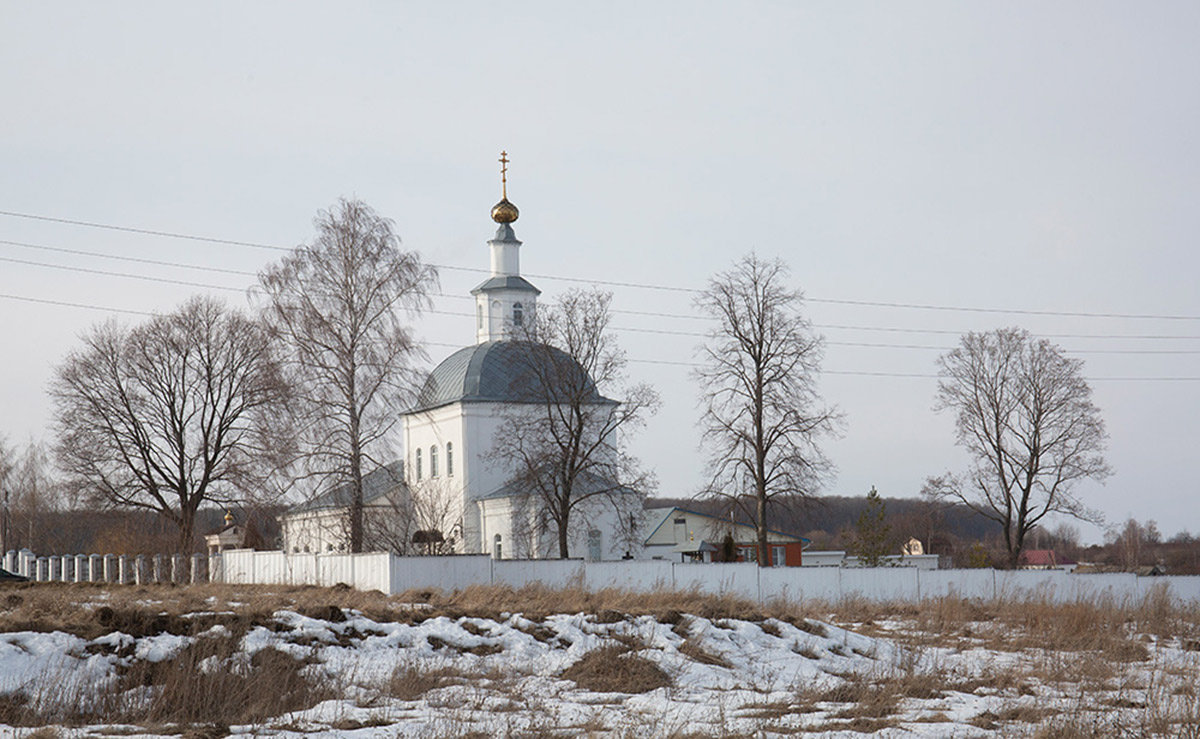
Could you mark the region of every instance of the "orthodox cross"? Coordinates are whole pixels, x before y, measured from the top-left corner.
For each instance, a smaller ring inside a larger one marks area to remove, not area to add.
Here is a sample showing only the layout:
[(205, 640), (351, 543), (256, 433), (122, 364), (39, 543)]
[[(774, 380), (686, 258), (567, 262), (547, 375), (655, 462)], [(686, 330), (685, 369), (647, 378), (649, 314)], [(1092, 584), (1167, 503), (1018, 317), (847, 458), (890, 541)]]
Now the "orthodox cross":
[(507, 157), (506, 151), (502, 151), (500, 159), (498, 161), (502, 163), (502, 198), (506, 200), (506, 178), (507, 164), (509, 161)]

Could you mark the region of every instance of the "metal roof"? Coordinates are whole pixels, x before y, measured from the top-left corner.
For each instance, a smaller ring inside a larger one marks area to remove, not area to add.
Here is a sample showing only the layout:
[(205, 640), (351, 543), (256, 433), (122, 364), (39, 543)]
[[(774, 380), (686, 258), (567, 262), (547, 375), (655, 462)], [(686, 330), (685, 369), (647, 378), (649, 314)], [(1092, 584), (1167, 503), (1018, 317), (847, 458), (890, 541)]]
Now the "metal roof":
[[(404, 479), (403, 461), (396, 461), (379, 468), (363, 477), (363, 504), (368, 504), (382, 497), (402, 484)], [(313, 511), (343, 508), (349, 507), (351, 501), (352, 485), (345, 484), (321, 494), (288, 510), (287, 515)]]
[(473, 295), (492, 290), (501, 289), (515, 290), (531, 292), (541, 295), (541, 291), (519, 275), (503, 275), (492, 277), (470, 291)]
[(569, 355), (551, 346), (531, 342), (502, 340), (486, 342), (457, 351), (436, 367), (426, 381), (410, 413), (432, 409), (456, 402), (544, 403), (548, 399), (574, 397), (573, 388), (581, 388), (586, 402), (599, 404), (615, 402), (601, 396), (585, 370)]

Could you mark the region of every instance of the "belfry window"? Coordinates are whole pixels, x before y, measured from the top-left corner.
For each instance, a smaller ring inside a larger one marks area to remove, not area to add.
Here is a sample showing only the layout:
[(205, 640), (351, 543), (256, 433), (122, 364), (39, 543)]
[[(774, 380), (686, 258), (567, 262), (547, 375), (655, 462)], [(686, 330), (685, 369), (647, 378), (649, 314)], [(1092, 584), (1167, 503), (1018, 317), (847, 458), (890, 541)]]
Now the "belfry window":
[(477, 306), (477, 328), (482, 330), (483, 326), (483, 306), (480, 302)]
[(524, 312), (522, 303), (515, 303), (513, 309), (513, 324), (518, 327), (523, 325), (523, 316)]
[(419, 447), (415, 453), (415, 479), (419, 482), (422, 478), (422, 455), (421, 450)]
[(430, 477), (434, 478), (438, 477), (438, 457), (437, 446), (435, 445), (430, 447), (430, 451), (429, 455), (430, 459)]
[(454, 472), (454, 467), (453, 446), (451, 442), (447, 442), (446, 447), (446, 472), (447, 476), (453, 476)]

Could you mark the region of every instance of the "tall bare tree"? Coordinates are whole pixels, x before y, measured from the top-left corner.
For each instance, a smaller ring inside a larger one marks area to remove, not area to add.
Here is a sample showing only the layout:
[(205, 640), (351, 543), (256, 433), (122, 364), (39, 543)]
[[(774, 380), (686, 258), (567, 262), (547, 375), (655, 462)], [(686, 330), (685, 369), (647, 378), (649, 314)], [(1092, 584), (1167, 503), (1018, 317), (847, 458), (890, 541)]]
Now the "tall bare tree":
[(923, 492), (930, 497), (958, 500), (1002, 527), (1009, 567), (1017, 567), (1027, 534), (1049, 514), (1057, 513), (1095, 522), (1099, 515), (1087, 508), (1074, 492), (1077, 485), (1087, 479), (1102, 481), (1112, 472), (1103, 457), (1107, 438), (1098, 407), (1093, 404), (1089, 385), (1082, 375), (1082, 361), (1065, 356), (1060, 347), (1016, 327), (963, 335), (960, 346), (938, 358), (940, 380), (934, 410), (955, 413), (957, 444), (967, 450), (973, 462), (964, 475), (948, 474), (928, 480)]
[(822, 437), (835, 433), (840, 419), (836, 410), (823, 405), (816, 388), (822, 351), (821, 341), (802, 314), (802, 292), (787, 285), (789, 271), (781, 260), (765, 261), (752, 253), (712, 279), (695, 303), (700, 311), (717, 322), (701, 352), (704, 364), (694, 373), (702, 388), (703, 443), (708, 452), (709, 492), (722, 496), (755, 523), (759, 566), (768, 566), (768, 505), (782, 498), (796, 500), (811, 497), (831, 467), (817, 444)]
[(271, 337), (258, 323), (210, 298), (193, 298), (172, 314), (158, 316), (132, 329), (111, 322), (97, 326), (83, 337), (84, 347), (70, 354), (58, 368), (50, 389), (55, 405), (58, 461), (79, 490), (114, 506), (155, 510), (178, 526), (178, 551), (191, 551), (196, 510), (205, 502), (226, 503), (261, 491), (279, 459), (281, 406), (287, 393)]
[[(569, 557), (570, 538), (584, 511), (595, 512), (600, 507), (610, 507), (622, 526), (635, 526), (645, 494), (653, 485), (653, 477), (641, 468), (639, 461), (627, 450), (628, 438), (658, 406), (658, 395), (646, 384), (628, 384), (624, 372), (626, 360), (609, 333), (611, 293), (576, 289), (563, 294), (554, 306), (541, 306), (523, 328), (519, 365), (525, 402), (513, 405), (498, 427), (491, 456), (492, 461), (514, 466), (511, 486), (525, 496), (523, 515), (536, 523), (544, 520), (556, 538), (558, 557)], [(620, 403), (602, 396), (603, 391), (621, 395)], [(532, 536), (543, 533), (536, 524)]]
[(269, 325), (287, 343), (299, 410), (306, 424), (306, 466), (328, 488), (349, 484), (353, 490), (349, 512), (349, 544), (352, 552), (363, 551), (363, 475), (367, 471), (390, 462), (381, 452), (399, 416), (395, 411), (412, 395), (417, 379), (414, 362), (425, 355), (404, 318), (418, 314), (429, 302), (428, 294), (436, 284), (436, 272), (414, 253), (402, 251), (391, 222), (360, 201), (342, 199), (330, 210), (320, 212), (314, 221), (317, 233), (311, 244), (301, 246), (260, 274), (260, 286), (267, 299), (264, 314)]

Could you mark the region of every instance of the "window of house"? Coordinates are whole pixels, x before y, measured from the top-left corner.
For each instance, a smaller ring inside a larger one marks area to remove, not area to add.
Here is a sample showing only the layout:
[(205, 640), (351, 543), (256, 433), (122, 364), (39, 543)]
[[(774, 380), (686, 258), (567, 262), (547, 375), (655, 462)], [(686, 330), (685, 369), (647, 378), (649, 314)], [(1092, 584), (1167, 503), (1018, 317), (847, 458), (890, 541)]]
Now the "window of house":
[(523, 314), (524, 312), (522, 303), (515, 303), (513, 309), (513, 322), (514, 326), (522, 326), (523, 322)]
[(739, 547), (742, 556), (742, 560), (746, 562), (757, 562), (758, 556), (758, 552), (757, 547), (750, 546), (752, 547)]
[(453, 447), (451, 442), (447, 442), (446, 447), (446, 472), (447, 476), (453, 476), (454, 472), (453, 461)]
[(430, 447), (429, 455), (430, 473), (430, 477), (434, 478), (438, 477), (438, 455), (437, 446), (435, 445)]
[(785, 566), (786, 562), (786, 550), (784, 546), (771, 546), (772, 554), (772, 566), (779, 567)]
[(415, 453), (415, 479), (419, 482), (422, 478), (422, 456), (421, 449), (418, 448)]
[(496, 534), (494, 537), (494, 559), (502, 559), (502, 538), (501, 534)]

